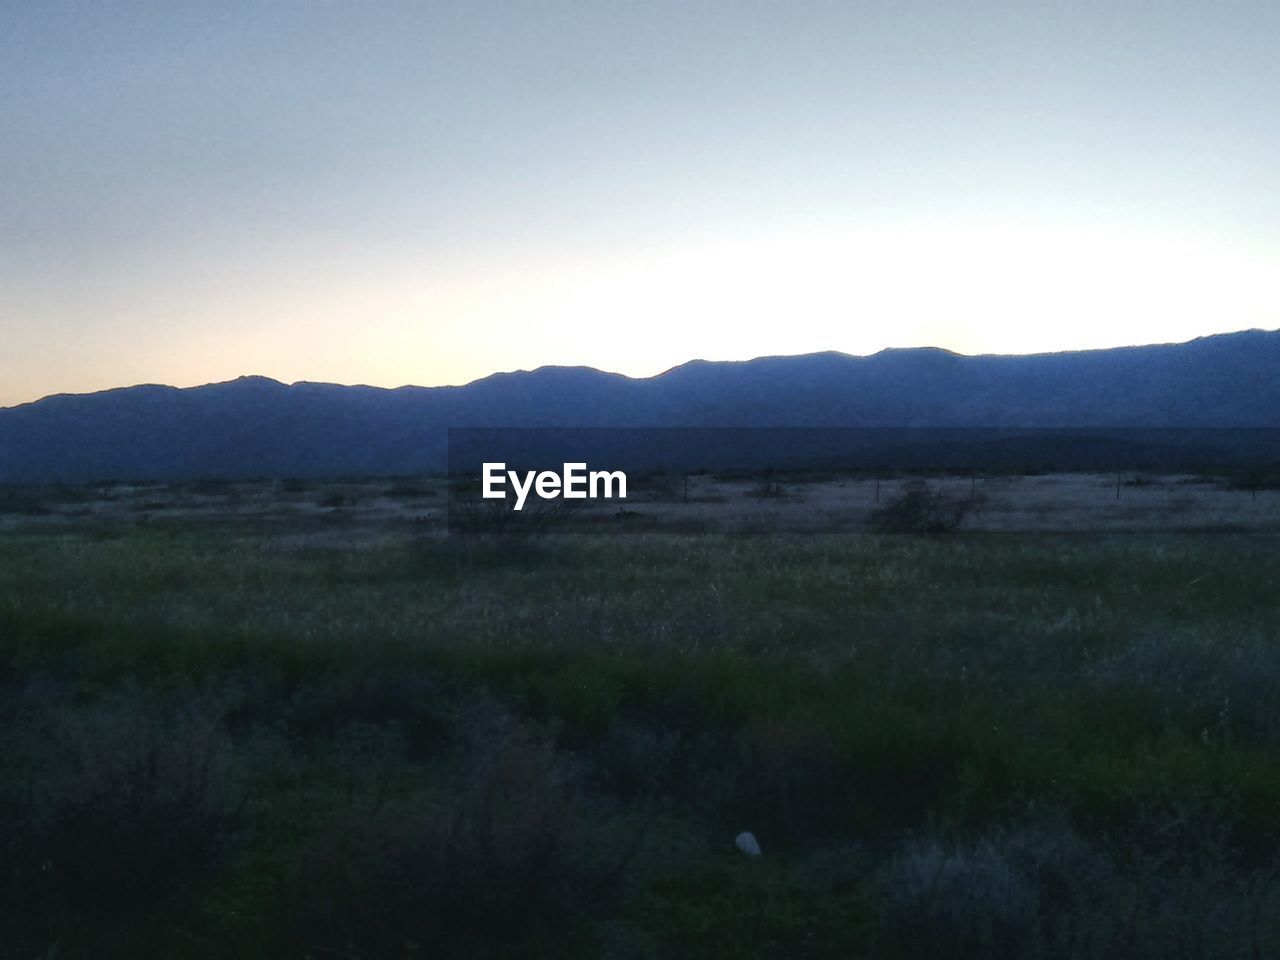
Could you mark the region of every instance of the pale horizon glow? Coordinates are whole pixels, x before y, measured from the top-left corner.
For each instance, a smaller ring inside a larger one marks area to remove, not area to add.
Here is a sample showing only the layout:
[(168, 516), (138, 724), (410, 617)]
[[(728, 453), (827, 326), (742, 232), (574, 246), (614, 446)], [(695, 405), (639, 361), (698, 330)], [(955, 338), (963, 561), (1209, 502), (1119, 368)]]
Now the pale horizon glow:
[(1141, 13), (1085, 3), (1034, 12), (1019, 4), (880, 3), (547, 5), (388, 3), (125, 4), (91, 11), (58, 2), (0, 13), (0, 108), (8, 129), (0, 172), (0, 407), (55, 394), (155, 382), (189, 386), (247, 375), (385, 386), (461, 384), (496, 372), (557, 364), (649, 377), (681, 363), (834, 350), (863, 356), (887, 347), (934, 346), (962, 353), (1031, 353), (1182, 341), (1214, 333), (1280, 325), (1280, 135), (1279, 7), (1259, 2), (1208, 10), (1188, 0)]

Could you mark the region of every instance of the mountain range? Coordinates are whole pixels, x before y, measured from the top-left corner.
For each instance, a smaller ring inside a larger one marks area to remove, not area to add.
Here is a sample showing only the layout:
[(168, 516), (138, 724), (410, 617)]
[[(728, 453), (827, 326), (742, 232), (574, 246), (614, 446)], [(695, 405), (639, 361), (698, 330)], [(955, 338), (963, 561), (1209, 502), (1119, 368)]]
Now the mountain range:
[(84, 482), (112, 479), (167, 480), (215, 477), (405, 475), (443, 470), (449, 427), (701, 427), (1106, 428), (1280, 428), (1280, 331), (1249, 330), (1182, 343), (1033, 355), (961, 355), (934, 348), (888, 349), (864, 358), (833, 352), (729, 362), (692, 361), (653, 377), (633, 378), (584, 367), (551, 367), (494, 375), (462, 386), (381, 388), (304, 382), (289, 385), (258, 376), (182, 389), (148, 384), (83, 395), (58, 395), (0, 411), (0, 483)]

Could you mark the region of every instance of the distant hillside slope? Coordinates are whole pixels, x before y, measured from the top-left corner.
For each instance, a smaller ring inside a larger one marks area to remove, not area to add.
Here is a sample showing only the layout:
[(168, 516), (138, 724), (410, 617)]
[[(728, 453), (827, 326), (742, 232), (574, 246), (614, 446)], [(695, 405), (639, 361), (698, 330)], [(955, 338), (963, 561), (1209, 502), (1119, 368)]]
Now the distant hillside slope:
[(653, 378), (635, 379), (585, 368), (546, 367), (530, 372), (497, 374), (461, 387), (387, 389), (312, 383), (284, 384), (257, 376), (187, 389), (144, 385), (85, 395), (61, 395), (0, 411), (0, 483), (205, 477), (407, 474), (443, 468), (447, 426), (613, 426), (1280, 427), (1280, 332), (1246, 331), (1175, 344), (1027, 356), (963, 356), (936, 349), (894, 349), (863, 358), (831, 353), (730, 362), (692, 361)]

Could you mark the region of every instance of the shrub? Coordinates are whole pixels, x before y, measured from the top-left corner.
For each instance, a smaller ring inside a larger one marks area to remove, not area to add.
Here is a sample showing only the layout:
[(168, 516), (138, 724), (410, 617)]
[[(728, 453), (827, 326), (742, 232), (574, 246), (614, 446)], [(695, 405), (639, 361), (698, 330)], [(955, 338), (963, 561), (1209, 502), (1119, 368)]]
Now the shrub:
[(293, 862), (283, 884), (286, 927), (281, 936), (289, 949), (310, 955), (403, 956), (428, 947), (432, 956), (485, 957), (574, 955), (573, 938), (582, 936), (588, 910), (608, 907), (635, 844), (636, 830), (625, 820), (610, 817), (584, 797), (580, 772), (573, 758), (557, 750), (544, 732), (520, 723), (493, 706), (482, 704), (459, 718), (463, 752), (457, 772), (429, 802), (391, 801), (359, 811), (346, 821), (323, 825)]
[(63, 950), (76, 955), (91, 946), (98, 956), (113, 952), (157, 953), (210, 878), (237, 834), (245, 795), (231, 767), (220, 706), (197, 698), (185, 705), (162, 704), (135, 690), (90, 704), (29, 711), (12, 737), (9, 760), (18, 764), (21, 789), (7, 789), (2, 796), (0, 891), (0, 943), (23, 956)]
[(949, 850), (934, 838), (910, 843), (884, 870), (881, 877), (883, 900), (890, 930), (894, 932), (908, 955), (934, 956), (944, 948), (953, 957), (1026, 956), (1041, 907), (1039, 890), (1026, 866), (1019, 863), (1007, 845), (985, 840)]
[(515, 511), (507, 500), (485, 500), (471, 497), (453, 490), (448, 501), (448, 527), (450, 533), (466, 537), (501, 537), (506, 539), (539, 537), (562, 525), (572, 510), (569, 501), (528, 501), (521, 511)]
[(1275, 869), (1245, 870), (1225, 840), (1221, 823), (1204, 809), (1172, 811), (1144, 810), (1132, 836), (1110, 836), (1104, 846), (1091, 843), (1066, 824), (1042, 813), (1032, 825), (994, 828), (981, 835), (949, 844), (936, 837), (913, 839), (878, 873), (881, 921), (895, 957), (1013, 957), (1051, 960), (1103, 956), (1146, 958), (1246, 958), (1270, 954), (1280, 928), (1276, 913), (1280, 892)]
[(749, 491), (748, 496), (764, 499), (780, 498), (785, 494), (776, 474), (771, 470), (766, 470), (753, 488)]
[(51, 509), (37, 493), (15, 488), (0, 488), (0, 514), (13, 514), (29, 516), (42, 516), (51, 513)]
[(975, 506), (974, 500), (951, 498), (940, 492), (931, 490), (922, 481), (914, 481), (905, 485), (902, 492), (872, 514), (869, 519), (872, 530), (879, 533), (939, 534), (955, 531)]

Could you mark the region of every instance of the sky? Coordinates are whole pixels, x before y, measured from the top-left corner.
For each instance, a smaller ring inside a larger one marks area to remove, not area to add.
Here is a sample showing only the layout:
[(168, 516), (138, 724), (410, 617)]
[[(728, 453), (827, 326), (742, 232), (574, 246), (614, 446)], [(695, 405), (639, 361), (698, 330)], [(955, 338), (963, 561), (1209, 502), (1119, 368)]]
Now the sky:
[(1216, 331), (1280, 327), (1280, 3), (1191, 0), (1076, 2), (711, 2), (284, 0), (248, 2), (0, 0), (0, 405), (143, 382), (191, 385), (244, 375), (382, 385), (462, 383), (497, 371), (579, 363), (644, 377), (688, 360), (932, 345), (967, 353), (1030, 352), (1184, 340)]

